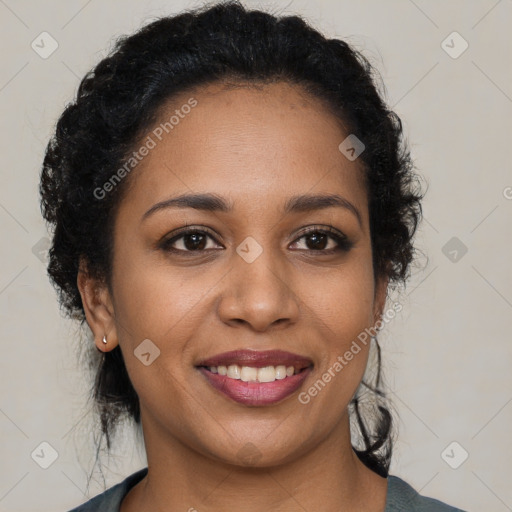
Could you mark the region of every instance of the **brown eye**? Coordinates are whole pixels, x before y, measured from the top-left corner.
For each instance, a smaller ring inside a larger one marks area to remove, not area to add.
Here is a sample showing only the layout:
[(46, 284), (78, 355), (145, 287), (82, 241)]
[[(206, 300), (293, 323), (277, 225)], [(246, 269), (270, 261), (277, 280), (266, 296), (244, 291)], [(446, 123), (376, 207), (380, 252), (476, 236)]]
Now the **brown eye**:
[(189, 230), (187, 231), (183, 231), (179, 234), (163, 242), (162, 249), (172, 252), (180, 252), (184, 253), (191, 252), (201, 252), (205, 250), (212, 249), (221, 248), (216, 242), (212, 235), (204, 231), (198, 230)]
[[(317, 228), (304, 233), (293, 242), (293, 250), (297, 249), (314, 252), (324, 253), (324, 254), (350, 250), (352, 248), (353, 244), (347, 237), (333, 228)], [(303, 240), (302, 247), (300, 247), (302, 239)]]
[(192, 233), (183, 236), (183, 243), (184, 247), (188, 250), (200, 250), (205, 248), (207, 239), (205, 235), (198, 233)]
[(326, 249), (326, 246), (328, 242), (329, 238), (326, 234), (318, 232), (313, 232), (304, 237), (307, 241), (306, 244), (309, 250), (322, 250)]

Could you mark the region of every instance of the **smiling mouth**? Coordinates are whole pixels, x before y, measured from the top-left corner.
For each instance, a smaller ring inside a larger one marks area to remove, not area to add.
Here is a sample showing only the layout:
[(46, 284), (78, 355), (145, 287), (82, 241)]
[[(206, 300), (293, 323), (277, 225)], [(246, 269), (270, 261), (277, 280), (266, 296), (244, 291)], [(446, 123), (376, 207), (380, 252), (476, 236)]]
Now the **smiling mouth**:
[[(206, 381), (211, 387), (229, 400), (245, 406), (253, 407), (272, 406), (292, 396), (302, 385), (312, 370), (312, 365), (303, 368), (287, 367), (283, 365), (259, 367), (238, 366), (233, 364), (226, 366), (209, 367), (201, 366), (197, 367), (198, 371), (203, 375)], [(225, 368), (226, 374), (222, 375)]]
[(312, 371), (314, 366), (313, 361), (307, 357), (280, 350), (257, 351), (253, 350), (235, 350), (210, 357), (199, 362), (196, 366), (197, 370), (202, 374), (209, 386), (230, 400), (242, 405), (253, 407), (270, 406), (278, 403), (293, 395), (302, 385)]

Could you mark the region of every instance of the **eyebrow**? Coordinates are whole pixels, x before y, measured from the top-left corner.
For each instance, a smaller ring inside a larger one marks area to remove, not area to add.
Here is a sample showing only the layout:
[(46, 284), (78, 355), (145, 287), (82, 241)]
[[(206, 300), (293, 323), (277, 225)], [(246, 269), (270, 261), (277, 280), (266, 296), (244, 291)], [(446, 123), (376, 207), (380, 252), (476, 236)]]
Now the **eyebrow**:
[[(142, 221), (158, 211), (170, 208), (191, 208), (204, 211), (217, 212), (230, 212), (233, 208), (233, 203), (227, 201), (219, 196), (209, 193), (200, 193), (198, 194), (185, 194), (159, 202), (154, 205), (142, 215)], [(305, 194), (291, 197), (287, 200), (284, 206), (284, 213), (306, 212), (334, 207), (340, 207), (349, 210), (357, 219), (361, 227), (362, 225), (362, 219), (359, 210), (348, 200), (336, 194), (327, 194), (311, 195)]]

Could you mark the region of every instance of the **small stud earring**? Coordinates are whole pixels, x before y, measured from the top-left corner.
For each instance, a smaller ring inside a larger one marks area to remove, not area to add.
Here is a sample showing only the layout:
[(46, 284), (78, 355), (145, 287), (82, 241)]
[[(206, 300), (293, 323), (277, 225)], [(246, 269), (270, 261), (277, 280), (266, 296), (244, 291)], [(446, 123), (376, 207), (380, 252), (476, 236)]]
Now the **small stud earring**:
[(105, 335), (104, 335), (102, 340), (104, 344), (107, 344), (107, 340)]

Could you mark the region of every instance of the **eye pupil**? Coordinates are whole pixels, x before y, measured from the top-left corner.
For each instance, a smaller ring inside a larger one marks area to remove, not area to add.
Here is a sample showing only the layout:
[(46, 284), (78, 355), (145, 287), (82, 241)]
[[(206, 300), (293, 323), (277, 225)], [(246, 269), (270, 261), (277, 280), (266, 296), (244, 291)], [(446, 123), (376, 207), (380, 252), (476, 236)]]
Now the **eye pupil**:
[[(315, 232), (308, 235), (307, 240), (307, 245), (309, 249), (317, 250), (321, 250), (325, 249), (327, 238), (328, 238), (326, 234), (317, 232)], [(308, 243), (311, 241), (313, 243)]]
[(191, 233), (184, 236), (184, 245), (186, 249), (191, 251), (200, 249), (204, 249), (206, 242), (206, 238), (203, 234), (197, 233)]

